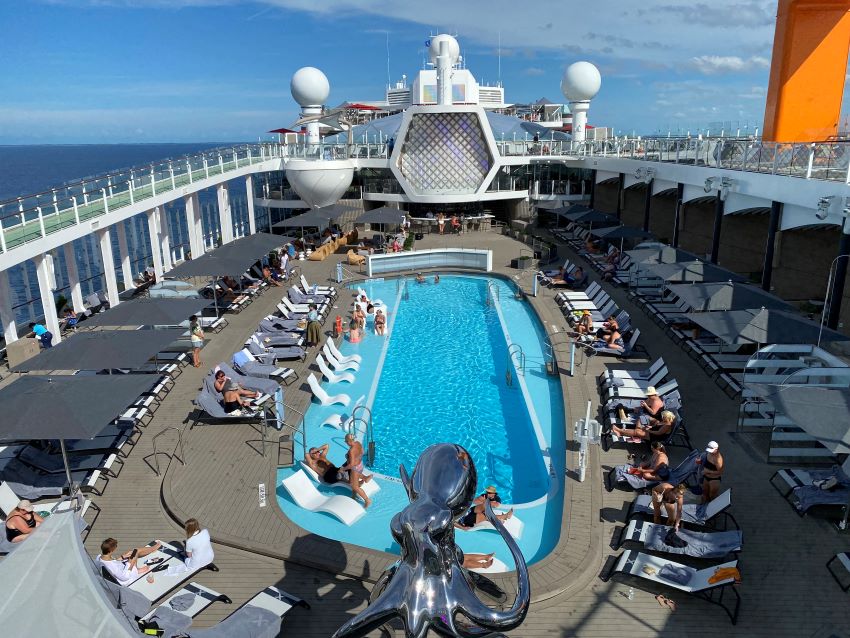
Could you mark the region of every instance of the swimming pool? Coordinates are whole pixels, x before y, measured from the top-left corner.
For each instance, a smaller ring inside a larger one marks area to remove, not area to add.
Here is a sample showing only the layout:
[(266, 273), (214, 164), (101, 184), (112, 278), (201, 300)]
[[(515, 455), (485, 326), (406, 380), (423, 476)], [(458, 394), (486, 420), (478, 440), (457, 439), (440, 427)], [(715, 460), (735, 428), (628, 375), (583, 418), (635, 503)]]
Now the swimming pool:
[[(331, 443), (330, 459), (339, 466), (345, 462), (344, 432), (321, 424), (334, 413), (348, 414), (358, 398), (371, 410), (376, 455), (372, 468), (381, 487), (366, 515), (350, 527), (325, 514), (308, 512), (296, 506), (279, 482), (295, 470), (279, 470), (277, 500), (288, 517), (305, 529), (327, 537), (380, 550), (398, 552), (389, 531), (389, 520), (409, 502), (398, 479), (400, 463), (410, 472), (422, 450), (436, 442), (455, 442), (467, 448), (476, 464), (479, 492), (495, 484), (504, 504), (513, 506), (525, 529), (519, 543), (528, 563), (542, 559), (558, 542), (563, 502), (564, 417), (563, 398), (558, 378), (545, 374), (542, 327), (527, 302), (514, 299), (512, 285), (496, 277), (445, 274), (436, 285), (432, 276), (422, 285), (411, 279), (374, 280), (361, 284), (371, 299), (381, 299), (389, 309), (388, 337), (377, 336), (368, 324), (364, 340), (354, 345), (345, 340), (340, 347), (344, 354), (358, 353), (363, 359), (353, 383), (322, 384), (329, 394), (347, 393), (353, 401), (349, 407), (312, 405), (305, 416), (308, 446)], [(457, 542), (466, 552), (496, 552), (499, 558), (512, 565), (506, 546), (495, 532), (457, 532)], [(525, 371), (517, 369), (519, 358), (509, 359), (508, 347), (525, 353)], [(344, 310), (349, 298), (344, 290), (339, 301), (340, 310)], [(505, 377), (510, 369), (510, 385)]]

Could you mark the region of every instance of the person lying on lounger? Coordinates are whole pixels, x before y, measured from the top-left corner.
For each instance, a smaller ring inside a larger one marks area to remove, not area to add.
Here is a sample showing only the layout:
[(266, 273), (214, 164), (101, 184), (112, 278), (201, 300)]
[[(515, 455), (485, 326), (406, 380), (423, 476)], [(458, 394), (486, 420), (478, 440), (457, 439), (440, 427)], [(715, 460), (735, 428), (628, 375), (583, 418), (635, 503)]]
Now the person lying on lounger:
[(240, 385), (225, 375), (224, 371), (220, 370), (216, 372), (214, 385), (216, 390), (221, 393), (224, 400), (224, 409), (226, 413), (231, 414), (241, 410), (241, 408), (250, 408), (250, 401), (245, 399), (255, 398), (258, 396), (258, 392), (243, 389)]
[(653, 418), (645, 414), (638, 415), (635, 420), (635, 428), (624, 428), (612, 426), (612, 432), (618, 436), (639, 438), (644, 440), (660, 442), (659, 440), (664, 438), (672, 431), (675, 421), (675, 417), (674, 413), (668, 410), (663, 410), (660, 414), (660, 419)]
[[(484, 493), (475, 499), (467, 513), (456, 522), (455, 526), (461, 529), (472, 529), (478, 524), (487, 520), (485, 512), (485, 503), (488, 499), (494, 509), (501, 506), (500, 498), (495, 487), (491, 485), (486, 488)], [(510, 519), (513, 515), (513, 508), (506, 513), (502, 514), (496, 514), (497, 518), (502, 521)]]
[(333, 464), (327, 457), (327, 453), (329, 449), (329, 444), (325, 444), (319, 447), (310, 447), (304, 458), (305, 462), (320, 478), (325, 483), (331, 485), (338, 482), (349, 483), (349, 475), (348, 471), (342, 470)]

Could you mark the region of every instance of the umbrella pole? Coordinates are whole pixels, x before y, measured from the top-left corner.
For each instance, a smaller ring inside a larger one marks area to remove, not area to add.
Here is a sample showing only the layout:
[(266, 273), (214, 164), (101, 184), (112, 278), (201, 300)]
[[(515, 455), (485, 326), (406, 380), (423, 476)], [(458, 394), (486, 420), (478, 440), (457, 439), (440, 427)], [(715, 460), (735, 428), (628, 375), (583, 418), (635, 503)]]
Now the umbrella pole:
[(59, 439), (61, 452), (65, 469), (66, 475), (68, 481), (69, 487), (69, 493), (70, 497), (74, 497), (75, 493), (75, 486), (73, 482), (68, 458), (64, 439)]

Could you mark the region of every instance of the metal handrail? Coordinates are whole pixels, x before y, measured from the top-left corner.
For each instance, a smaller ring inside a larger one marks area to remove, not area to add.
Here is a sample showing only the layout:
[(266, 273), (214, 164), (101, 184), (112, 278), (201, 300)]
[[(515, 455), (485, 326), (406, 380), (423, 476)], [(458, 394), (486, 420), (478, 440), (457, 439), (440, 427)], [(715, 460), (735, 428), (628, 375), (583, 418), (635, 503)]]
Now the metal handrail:
[(169, 457), (177, 458), (182, 463), (180, 464), (185, 465), (185, 458), (182, 437), (182, 431), (178, 428), (174, 426), (169, 426), (162, 429), (162, 430), (152, 437), (152, 444), (156, 475), (160, 477), (160, 472), (158, 460), (158, 454), (156, 442), (159, 437), (170, 430), (176, 431), (178, 434), (178, 444), (175, 448), (175, 451), (179, 446), (180, 456), (177, 456), (172, 453)]
[[(287, 423), (285, 419), (280, 420), (280, 424), (290, 429), (293, 433), (295, 435), (301, 434), (301, 440), (304, 453), (307, 451), (306, 428), (300, 426), (304, 424), (305, 414), (299, 410), (290, 405), (285, 402), (281, 402), (286, 410), (290, 410), (300, 415), (300, 417), (295, 425)], [(265, 455), (265, 435), (263, 431), (263, 455)], [(292, 455), (294, 466), (296, 457), (294, 447)], [(269, 419), (265, 419), (266, 424)]]
[[(372, 413), (369, 407), (361, 404), (354, 407), (349, 420), (349, 433), (356, 436), (357, 432), (356, 423), (361, 421), (364, 425), (366, 443), (367, 465), (372, 466), (374, 462), (375, 454), (375, 444), (372, 420)], [(366, 418), (358, 417), (358, 411), (366, 412)]]
[(512, 343), (508, 349), (508, 355), (509, 363), (514, 362), (514, 356), (518, 356), (518, 364), (516, 364), (517, 370), (524, 375), (526, 370), (526, 356), (521, 345), (517, 343)]
[(489, 306), (491, 305), (490, 300), (493, 299), (493, 306), (500, 298), (499, 289), (497, 285), (492, 281), (487, 281), (487, 292), (485, 300), (485, 305)]

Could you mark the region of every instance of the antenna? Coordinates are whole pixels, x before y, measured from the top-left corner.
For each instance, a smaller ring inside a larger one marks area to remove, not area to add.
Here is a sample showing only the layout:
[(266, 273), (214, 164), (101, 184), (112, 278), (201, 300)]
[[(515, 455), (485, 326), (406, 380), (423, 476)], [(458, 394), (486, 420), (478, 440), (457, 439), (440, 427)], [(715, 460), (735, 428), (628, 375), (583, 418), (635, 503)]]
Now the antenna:
[(497, 80), (500, 87), (501, 85), (501, 30), (498, 33), (498, 76)]
[(390, 62), (389, 37), (389, 30), (385, 31), (386, 41), (387, 68), (387, 86), (391, 87)]

